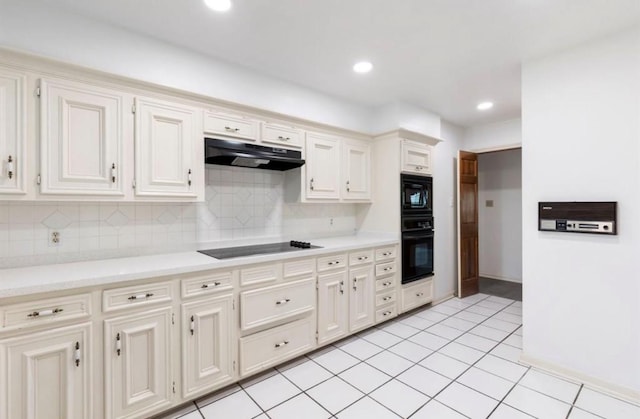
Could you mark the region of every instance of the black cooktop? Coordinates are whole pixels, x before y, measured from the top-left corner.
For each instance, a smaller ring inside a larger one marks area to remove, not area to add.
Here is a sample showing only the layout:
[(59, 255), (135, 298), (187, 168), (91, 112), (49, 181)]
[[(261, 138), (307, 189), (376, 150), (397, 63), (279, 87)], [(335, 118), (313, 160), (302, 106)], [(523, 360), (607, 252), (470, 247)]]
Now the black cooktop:
[(321, 246), (312, 245), (308, 242), (290, 241), (291, 242), (274, 243), (258, 245), (243, 246), (203, 250), (197, 251), (201, 253), (217, 259), (225, 259), (263, 254), (280, 253), (284, 252), (299, 251), (309, 249), (321, 248)]

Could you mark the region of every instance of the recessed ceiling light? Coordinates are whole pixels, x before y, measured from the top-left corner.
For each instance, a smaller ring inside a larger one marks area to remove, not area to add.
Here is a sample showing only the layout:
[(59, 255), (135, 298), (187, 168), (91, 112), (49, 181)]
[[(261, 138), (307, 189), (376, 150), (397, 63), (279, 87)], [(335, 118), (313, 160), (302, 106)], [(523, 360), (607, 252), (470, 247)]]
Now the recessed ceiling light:
[(211, 9), (218, 12), (223, 12), (228, 11), (231, 7), (231, 0), (204, 0), (204, 3)]
[(493, 102), (482, 102), (477, 105), (477, 109), (483, 111), (483, 110), (487, 110), (493, 108), (494, 105)]
[(357, 73), (367, 73), (371, 71), (373, 67), (372, 63), (367, 61), (357, 62), (353, 67), (353, 71)]

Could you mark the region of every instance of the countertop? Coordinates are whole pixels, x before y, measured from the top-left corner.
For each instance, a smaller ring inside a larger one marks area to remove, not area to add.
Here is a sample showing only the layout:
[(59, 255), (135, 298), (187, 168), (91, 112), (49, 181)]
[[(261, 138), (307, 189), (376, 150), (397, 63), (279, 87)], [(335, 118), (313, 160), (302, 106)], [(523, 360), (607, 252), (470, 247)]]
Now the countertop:
[(0, 270), (0, 299), (40, 293), (95, 286), (102, 286), (122, 282), (171, 275), (176, 275), (205, 270), (234, 267), (251, 264), (305, 257), (314, 257), (326, 254), (370, 247), (397, 244), (399, 239), (390, 235), (367, 235), (359, 235), (314, 239), (313, 244), (323, 247), (319, 249), (308, 249), (303, 251), (260, 255), (219, 260), (194, 251), (100, 260), (8, 269)]

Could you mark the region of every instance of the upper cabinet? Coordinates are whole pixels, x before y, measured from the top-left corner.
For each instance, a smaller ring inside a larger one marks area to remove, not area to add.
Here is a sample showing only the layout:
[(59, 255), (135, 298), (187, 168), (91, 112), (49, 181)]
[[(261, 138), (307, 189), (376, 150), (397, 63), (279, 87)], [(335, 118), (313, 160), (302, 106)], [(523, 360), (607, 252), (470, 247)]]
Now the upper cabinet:
[(198, 159), (198, 150), (203, 147), (197, 109), (188, 106), (149, 98), (135, 98), (135, 175), (136, 183), (135, 190), (137, 196), (164, 197), (179, 197), (196, 198), (203, 182), (200, 167), (205, 164), (202, 158)]
[(406, 140), (402, 140), (401, 163), (401, 170), (402, 172), (426, 175), (432, 175), (432, 146), (414, 141)]
[(342, 190), (341, 195), (344, 200), (350, 200), (367, 201), (371, 199), (371, 148), (369, 143), (364, 141), (348, 140), (343, 142), (342, 151)]
[(41, 190), (41, 194), (101, 195), (124, 196), (123, 167), (123, 147), (125, 139), (124, 120), (124, 104), (127, 99), (123, 93), (87, 84), (62, 80), (40, 79), (40, 114)]
[(223, 113), (206, 112), (204, 122), (204, 130), (205, 134), (218, 135), (222, 136), (254, 141), (258, 139), (259, 129), (259, 121), (241, 116)]
[(270, 123), (262, 123), (261, 140), (266, 145), (279, 145), (285, 147), (296, 149), (299, 149), (303, 147), (304, 139), (303, 131), (294, 127)]
[(4, 68), (0, 68), (0, 189), (0, 193), (7, 194), (25, 194), (25, 170), (26, 120), (25, 79), (24, 75)]
[(313, 133), (307, 133), (306, 142), (306, 199), (329, 199), (338, 200), (340, 197), (340, 164), (341, 142), (339, 138)]

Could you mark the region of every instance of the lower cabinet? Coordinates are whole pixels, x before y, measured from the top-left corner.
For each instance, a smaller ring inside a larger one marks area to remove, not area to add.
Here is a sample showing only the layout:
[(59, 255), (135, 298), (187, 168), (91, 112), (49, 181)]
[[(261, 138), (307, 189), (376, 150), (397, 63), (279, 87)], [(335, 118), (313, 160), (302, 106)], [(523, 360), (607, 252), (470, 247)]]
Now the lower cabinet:
[(167, 307), (105, 320), (104, 325), (105, 391), (105, 418), (123, 418), (144, 417), (170, 406), (173, 390), (176, 383), (172, 382), (171, 353), (171, 328), (172, 312), (171, 307)]
[(317, 308), (318, 318), (318, 344), (320, 345), (347, 335), (349, 328), (349, 297), (346, 271), (333, 272), (335, 273), (322, 274), (318, 276), (318, 304)]
[(58, 328), (0, 341), (0, 357), (1, 361), (0, 372), (1, 381), (0, 396), (0, 419), (25, 418), (89, 418), (93, 416), (92, 407), (91, 356), (91, 324), (81, 324), (76, 326)]
[(235, 323), (232, 315), (233, 295), (229, 294), (213, 298), (203, 299), (182, 305), (183, 330), (182, 335), (182, 394), (185, 399), (210, 391), (234, 380), (234, 373), (233, 369), (235, 345)]
[(433, 277), (427, 279), (423, 279), (403, 286), (401, 293), (401, 312), (405, 312), (433, 301)]
[(350, 283), (349, 296), (349, 313), (350, 331), (353, 332), (370, 326), (374, 324), (374, 294), (375, 296), (374, 284), (373, 265), (349, 270), (349, 279)]

